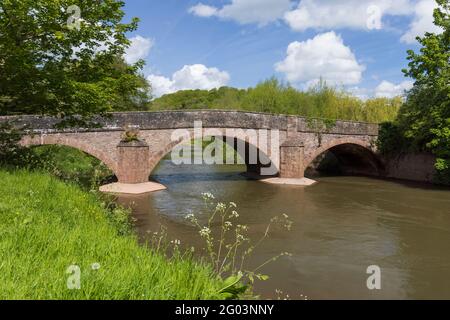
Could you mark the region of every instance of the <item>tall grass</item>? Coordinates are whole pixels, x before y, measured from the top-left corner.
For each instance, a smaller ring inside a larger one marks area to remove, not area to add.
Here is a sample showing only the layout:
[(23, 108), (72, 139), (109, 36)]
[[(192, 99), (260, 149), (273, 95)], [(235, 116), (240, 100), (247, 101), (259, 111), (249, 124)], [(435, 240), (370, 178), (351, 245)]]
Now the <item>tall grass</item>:
[[(68, 185), (44, 173), (21, 171), (9, 172), (0, 169), (0, 250), (1, 254), (0, 269), (0, 299), (209, 299), (222, 298), (218, 293), (223, 285), (222, 281), (213, 273), (210, 267), (194, 261), (187, 256), (176, 255), (169, 257), (138, 244), (135, 236), (120, 229), (125, 223), (124, 212), (120, 210), (108, 210), (99, 202), (97, 196), (83, 191), (77, 185)], [(70, 275), (65, 272), (70, 265), (78, 265), (81, 271), (81, 289), (68, 289), (67, 282)]]

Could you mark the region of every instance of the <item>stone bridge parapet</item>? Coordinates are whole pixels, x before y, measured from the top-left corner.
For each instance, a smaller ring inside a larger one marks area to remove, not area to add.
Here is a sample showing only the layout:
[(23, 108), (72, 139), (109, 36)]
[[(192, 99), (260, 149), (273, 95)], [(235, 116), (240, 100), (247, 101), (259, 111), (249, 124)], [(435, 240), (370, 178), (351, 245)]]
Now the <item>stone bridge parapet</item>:
[[(303, 179), (305, 169), (322, 153), (331, 150), (347, 165), (356, 160), (366, 161), (373, 167), (375, 174), (379, 174), (375, 143), (378, 135), (378, 124), (347, 121), (327, 121), (294, 116), (252, 112), (211, 110), (193, 110), (187, 111), (140, 112), (111, 113), (106, 116), (93, 119), (95, 126), (83, 128), (58, 128), (61, 119), (44, 116), (16, 116), (0, 117), (0, 123), (9, 122), (20, 128), (24, 128), (27, 135), (22, 139), (22, 144), (27, 146), (51, 144), (65, 145), (79, 149), (103, 161), (115, 174), (120, 182), (129, 183), (141, 183), (148, 180), (149, 175), (164, 156), (180, 143), (187, 142), (180, 139), (174, 142), (172, 134), (177, 129), (183, 129), (190, 133), (194, 132), (194, 123), (200, 122), (205, 136), (208, 129), (215, 129), (218, 135), (226, 137), (230, 129), (241, 129), (240, 133), (232, 134), (232, 139), (245, 141), (247, 150), (260, 147), (245, 137), (245, 131), (277, 131), (279, 141), (275, 142), (279, 149), (269, 148), (265, 153), (277, 170), (279, 177), (291, 179)], [(140, 129), (140, 138), (144, 144), (127, 147), (120, 141), (124, 128), (131, 125)], [(254, 172), (255, 166), (247, 165)]]

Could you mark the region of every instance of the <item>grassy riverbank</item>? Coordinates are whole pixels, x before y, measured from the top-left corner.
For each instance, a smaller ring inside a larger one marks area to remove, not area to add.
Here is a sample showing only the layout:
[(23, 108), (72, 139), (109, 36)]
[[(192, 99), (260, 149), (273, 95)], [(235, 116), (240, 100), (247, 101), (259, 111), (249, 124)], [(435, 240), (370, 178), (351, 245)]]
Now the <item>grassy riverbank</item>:
[[(27, 171), (8, 172), (0, 169), (0, 250), (2, 254), (0, 265), (0, 299), (200, 299), (221, 298), (217, 293), (223, 284), (214, 276), (209, 267), (193, 261), (189, 258), (169, 258), (164, 256), (138, 244), (135, 236), (127, 232), (128, 228), (124, 213), (120, 210), (111, 211), (103, 208), (96, 195), (84, 192), (77, 185), (69, 185), (44, 173), (31, 173)], [(70, 265), (78, 265), (81, 271), (81, 289), (72, 291), (67, 288), (67, 281), (70, 275), (65, 272)]]

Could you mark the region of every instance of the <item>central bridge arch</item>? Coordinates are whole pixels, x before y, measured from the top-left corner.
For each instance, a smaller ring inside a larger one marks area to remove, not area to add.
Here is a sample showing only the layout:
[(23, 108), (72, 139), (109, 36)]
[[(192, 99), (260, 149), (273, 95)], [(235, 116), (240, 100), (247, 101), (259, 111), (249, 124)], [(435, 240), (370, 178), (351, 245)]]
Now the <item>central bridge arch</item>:
[[(275, 176), (279, 170), (279, 159), (278, 150), (273, 153), (270, 144), (267, 146), (267, 150), (260, 149), (254, 141), (250, 141), (246, 136), (241, 133), (244, 131), (236, 130), (237, 134), (230, 134), (224, 130), (220, 129), (220, 133), (209, 135), (210, 129), (204, 129), (203, 138), (213, 144), (212, 137), (220, 139), (232, 147), (241, 158), (247, 167), (247, 172), (250, 172), (259, 175), (261, 168), (266, 168), (269, 172), (268, 167), (272, 171)], [(149, 176), (152, 173), (160, 162), (162, 160), (174, 150), (179, 147), (188, 145), (195, 139), (192, 134), (172, 141), (168, 141), (156, 152), (151, 155), (149, 161)], [(256, 154), (256, 160), (254, 157), (250, 158), (250, 154)], [(229, 144), (230, 140), (232, 140), (233, 144)]]

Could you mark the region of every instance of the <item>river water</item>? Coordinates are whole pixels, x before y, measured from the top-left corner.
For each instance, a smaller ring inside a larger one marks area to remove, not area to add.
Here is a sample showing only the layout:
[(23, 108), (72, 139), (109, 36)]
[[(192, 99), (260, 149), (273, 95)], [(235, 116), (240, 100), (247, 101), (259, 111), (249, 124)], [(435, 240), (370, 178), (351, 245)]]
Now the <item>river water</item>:
[[(275, 229), (268, 239), (260, 245), (248, 263), (251, 268), (282, 252), (289, 252), (293, 256), (285, 256), (263, 268), (263, 273), (271, 276), (269, 280), (255, 283), (255, 292), (263, 298), (289, 297), (295, 299), (355, 299), (450, 299), (450, 191), (423, 185), (361, 177), (319, 177), (316, 185), (309, 187), (297, 187), (273, 185), (247, 179), (239, 173), (245, 171), (245, 166), (174, 165), (168, 160), (163, 160), (154, 174), (153, 179), (165, 185), (169, 189), (148, 195), (120, 197), (120, 203), (132, 206), (137, 229), (142, 241), (164, 224), (170, 238), (180, 240), (183, 247), (201, 247), (198, 231), (189, 225), (184, 217), (190, 213), (200, 214), (205, 210), (201, 192), (212, 192), (217, 200), (237, 203), (239, 215), (239, 223), (248, 225), (250, 238), (258, 239), (263, 233), (270, 219), (274, 216), (286, 213), (294, 223), (290, 231)], [(379, 266), (381, 271), (381, 290), (368, 290), (366, 283), (368, 277), (367, 268), (372, 265)], [(280, 295), (275, 293), (276, 288), (284, 292)]]

